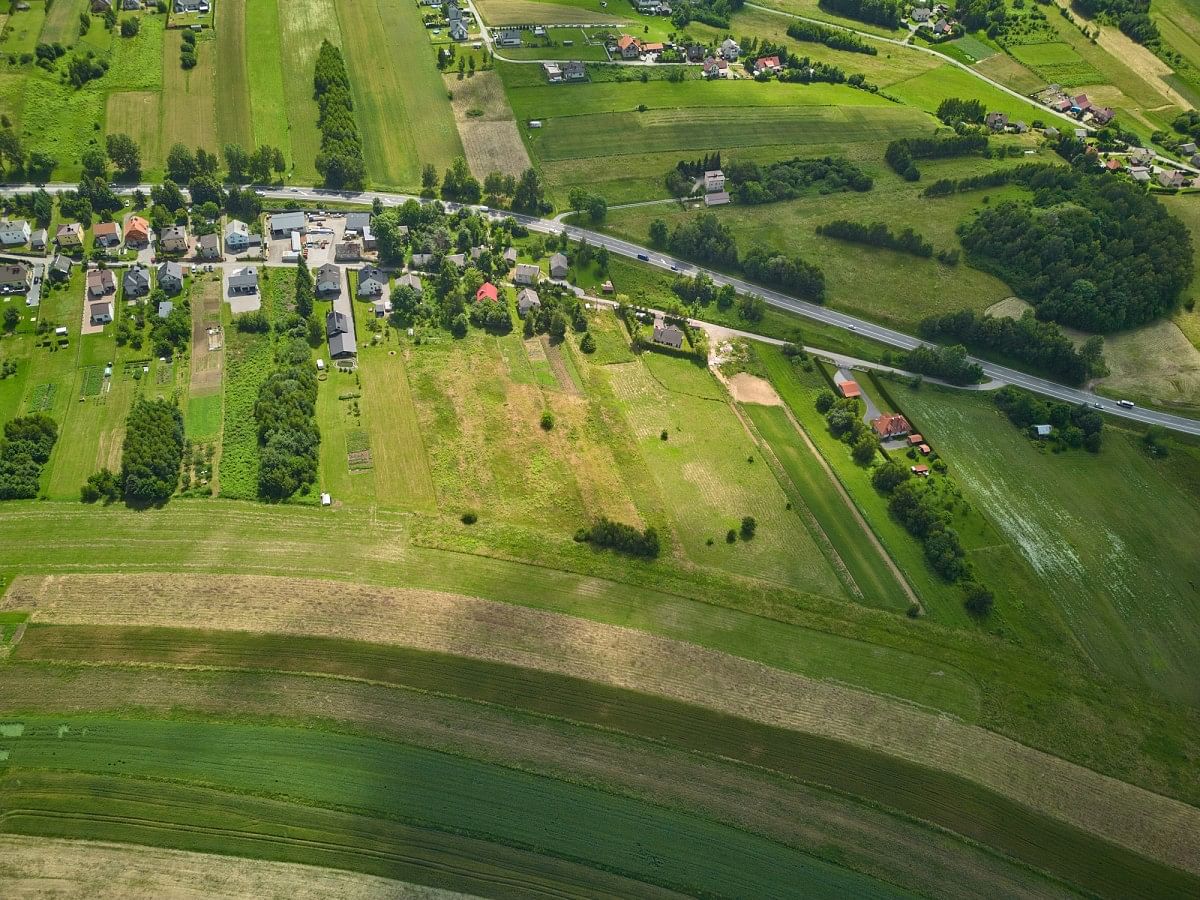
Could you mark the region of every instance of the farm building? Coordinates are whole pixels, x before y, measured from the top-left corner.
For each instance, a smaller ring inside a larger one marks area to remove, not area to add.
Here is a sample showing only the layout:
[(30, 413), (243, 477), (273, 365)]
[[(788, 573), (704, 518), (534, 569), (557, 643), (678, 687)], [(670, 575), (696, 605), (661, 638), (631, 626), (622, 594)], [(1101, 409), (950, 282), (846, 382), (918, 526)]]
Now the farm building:
[(838, 383), (839, 390), (843, 398), (857, 398), (862, 396), (862, 392), (856, 381), (852, 380), (845, 380)]

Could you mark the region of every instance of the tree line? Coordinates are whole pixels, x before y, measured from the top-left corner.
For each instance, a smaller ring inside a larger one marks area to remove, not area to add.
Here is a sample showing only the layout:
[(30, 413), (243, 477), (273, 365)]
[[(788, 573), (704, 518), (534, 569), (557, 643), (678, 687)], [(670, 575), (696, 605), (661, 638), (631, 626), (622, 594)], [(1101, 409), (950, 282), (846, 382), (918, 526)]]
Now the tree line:
[(576, 534), (576, 541), (590, 543), (595, 546), (613, 549), (634, 556), (650, 559), (656, 558), (660, 551), (660, 540), (656, 529), (651, 525), (641, 531), (627, 524), (613, 521), (602, 516), (591, 528), (580, 529)]
[(317, 381), (310, 348), (304, 340), (292, 337), (277, 348), (274, 369), (261, 385), (254, 408), (259, 448), (259, 494), (263, 499), (284, 500), (312, 485), (316, 481), (320, 435), (314, 418), (317, 393)]
[(927, 317), (918, 325), (918, 333), (927, 339), (955, 341), (977, 350), (990, 350), (1024, 362), (1055, 379), (1071, 385), (1080, 385), (1090, 378), (1107, 374), (1103, 357), (1103, 337), (1091, 336), (1080, 349), (1055, 324), (1038, 320), (1031, 309), (1018, 318), (978, 315), (972, 309), (962, 311)]
[(745, 0), (683, 0), (673, 4), (671, 22), (678, 28), (682, 28), (694, 20), (717, 28), (728, 28), (733, 13), (742, 8)]
[(44, 413), (35, 413), (12, 419), (5, 424), (3, 440), (0, 444), (0, 500), (19, 499), (33, 499), (39, 495), (42, 468), (49, 458), (57, 439), (58, 431), (55, 421)]
[(820, 43), (832, 49), (877, 56), (877, 48), (851, 32), (840, 28), (833, 28), (806, 21), (798, 20), (788, 26), (786, 34), (797, 41)]
[(677, 224), (673, 230), (668, 230), (666, 223), (659, 219), (651, 223), (649, 237), (653, 245), (667, 248), (674, 254), (692, 259), (702, 264), (710, 264), (727, 269), (740, 270), (749, 278), (764, 284), (781, 288), (799, 297), (816, 302), (823, 301), (825, 285), (823, 271), (799, 257), (759, 247), (753, 248), (740, 258), (733, 232), (712, 213), (703, 213)]
[(988, 148), (988, 137), (982, 134), (962, 134), (949, 137), (935, 138), (911, 138), (894, 140), (888, 144), (884, 158), (891, 168), (908, 181), (919, 181), (920, 173), (915, 163), (915, 159), (958, 157), (984, 151)]
[(1150, 0), (1072, 0), (1072, 8), (1086, 17), (1117, 24), (1121, 31), (1136, 42), (1155, 48), (1160, 42), (1161, 37), (1158, 27), (1150, 16)]
[(903, 21), (906, 5), (898, 0), (819, 0), (819, 7), (828, 12), (852, 19), (893, 29), (898, 28)]
[(314, 69), (314, 87), (318, 108), (318, 127), (321, 132), (321, 148), (316, 160), (316, 167), (322, 176), (326, 187), (337, 189), (360, 189), (365, 185), (366, 173), (360, 134), (353, 113), (353, 105), (349, 78), (341, 51), (327, 40), (323, 40)]
[(165, 503), (177, 489), (184, 444), (184, 427), (182, 414), (175, 403), (163, 399), (147, 400), (139, 397), (132, 407), (127, 418), (119, 484), (121, 492), (128, 503), (135, 505), (152, 505)]
[(918, 346), (903, 355), (902, 366), (909, 371), (933, 377), (957, 385), (977, 384), (983, 381), (984, 373), (980, 365), (969, 360), (965, 347), (960, 344), (948, 346)]
[(950, 126), (960, 122), (972, 124), (978, 124), (984, 122), (987, 110), (983, 102), (977, 99), (947, 98), (940, 103), (936, 112), (937, 118)]
[(886, 224), (881, 222), (866, 224), (845, 220), (836, 220), (828, 223), (817, 225), (815, 230), (818, 235), (855, 243), (884, 248), (925, 258), (933, 257), (933, 246), (910, 227), (905, 229), (899, 234), (894, 234)]
[(823, 194), (850, 191), (865, 192), (873, 188), (873, 180), (855, 164), (842, 157), (826, 156), (814, 159), (793, 158), (763, 165), (747, 160), (732, 160), (725, 171), (726, 181), (732, 196), (741, 203), (758, 204), (795, 199), (814, 186)]
[(1099, 333), (1141, 325), (1173, 310), (1193, 274), (1192, 240), (1186, 226), (1167, 211), (1154, 197), (1133, 183), (1069, 169), (1052, 178), (1035, 175), (1026, 183), (1039, 185), (1032, 203), (1010, 201), (983, 211), (978, 217), (959, 226), (960, 241), (974, 263), (1002, 277), (1016, 292), (1033, 302), (1039, 317)]

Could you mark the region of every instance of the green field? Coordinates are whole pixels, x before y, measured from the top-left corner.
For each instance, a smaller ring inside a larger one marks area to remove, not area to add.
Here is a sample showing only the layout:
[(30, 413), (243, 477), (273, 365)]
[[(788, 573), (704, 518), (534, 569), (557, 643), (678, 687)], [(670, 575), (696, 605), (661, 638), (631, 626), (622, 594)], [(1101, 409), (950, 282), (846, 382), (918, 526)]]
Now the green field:
[(1023, 101), (995, 88), (956, 66), (947, 63), (938, 68), (890, 86), (889, 93), (918, 108), (931, 112), (935, 111), (942, 100), (954, 97), (980, 100), (992, 111), (1004, 112), (1013, 120), (1024, 120), (1027, 124), (1036, 119), (1046, 120), (1048, 114), (1044, 109), (1030, 102)]

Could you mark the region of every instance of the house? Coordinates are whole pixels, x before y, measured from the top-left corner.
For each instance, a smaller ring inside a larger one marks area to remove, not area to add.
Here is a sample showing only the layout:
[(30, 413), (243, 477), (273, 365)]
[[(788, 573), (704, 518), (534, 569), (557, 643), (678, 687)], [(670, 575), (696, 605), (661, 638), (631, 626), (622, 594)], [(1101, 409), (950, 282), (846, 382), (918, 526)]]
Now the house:
[(494, 301), (498, 300), (498, 290), (496, 286), (490, 282), (484, 282), (477, 290), (475, 297), (475, 302), (480, 302), (486, 300)]
[(125, 241), (127, 246), (145, 246), (149, 244), (151, 231), (149, 222), (143, 217), (132, 215), (126, 220), (125, 233)]
[(444, 258), (444, 262), (448, 262), (460, 269), (466, 268), (466, 258), (464, 253), (457, 253), (455, 254), (448, 255)]
[(1158, 182), (1163, 188), (1174, 189), (1183, 188), (1186, 184), (1185, 176), (1183, 172), (1176, 170), (1163, 170), (1158, 173)]
[(929, 467), (923, 464), (918, 464), (910, 467), (911, 472), (918, 477), (927, 477), (929, 473)]
[(1134, 165), (1143, 166), (1149, 165), (1153, 158), (1153, 153), (1149, 149), (1138, 147), (1133, 150), (1130, 154), (1130, 159)]
[(520, 32), (516, 29), (506, 29), (496, 32), (495, 42), (502, 47), (520, 47), (522, 43)]
[(951, 34), (953, 30), (953, 27), (947, 19), (941, 17), (933, 27), (933, 33), (937, 36), (943, 36)]
[(567, 61), (562, 68), (562, 74), (565, 80), (569, 82), (578, 81), (583, 81), (587, 79), (586, 67), (582, 61)]
[(665, 48), (663, 43), (659, 42), (650, 42), (642, 44), (641, 51), (646, 54), (653, 54), (662, 53)]
[(1092, 108), (1092, 115), (1093, 121), (1102, 126), (1108, 124), (1115, 116), (1115, 111), (1108, 107), (1101, 108)]
[(293, 232), (303, 232), (306, 228), (306, 216), (302, 210), (272, 214), (269, 218), (269, 230), (272, 238), (286, 238)]
[(342, 274), (340, 266), (328, 263), (318, 268), (315, 284), (316, 293), (320, 295), (336, 294), (340, 293), (342, 284)]
[(1052, 426), (1048, 424), (1036, 424), (1031, 426), (1031, 432), (1033, 436), (1039, 439), (1048, 439), (1052, 433)]
[(1018, 134), (1024, 134), (1028, 132), (1029, 128), (1023, 121), (1019, 120), (1010, 123), (1010, 130)]
[(1058, 138), (1060, 133), (1058, 129), (1052, 126), (1049, 126), (1043, 129), (1043, 135), (1048, 138)]
[(1073, 98), (1071, 104), (1070, 109), (1075, 112), (1082, 113), (1090, 109), (1092, 105), (1086, 94), (1080, 94)]
[(928, 23), (932, 13), (931, 9), (924, 7), (917, 7), (913, 9), (911, 17), (914, 22), (919, 24)]
[(707, 49), (702, 45), (697, 43), (687, 44), (685, 51), (685, 57), (688, 62), (695, 63), (703, 61), (707, 55)]
[(93, 228), (94, 239), (96, 244), (105, 248), (118, 246), (121, 242), (122, 237), (120, 226), (114, 222), (101, 222), (96, 224)]
[(142, 7), (141, 0), (122, 0), (121, 6), (124, 11), (133, 11), (140, 10)]
[(465, 24), (460, 18), (449, 23), (448, 31), (451, 40), (456, 41), (467, 41), (469, 36), (468, 30)]
[(721, 43), (719, 50), (719, 56), (723, 59), (730, 62), (737, 61), (740, 53), (740, 46), (729, 37)]
[(326, 314), (326, 326), (327, 336), (331, 357), (335, 359), (342, 359), (354, 356), (356, 352), (356, 347), (351, 317), (346, 313), (335, 309)]
[(227, 285), (228, 293), (242, 295), (258, 294), (258, 272), (256, 267), (250, 266), (231, 271), (228, 276)]
[(175, 225), (161, 230), (159, 237), (159, 247), (161, 251), (175, 253), (186, 253), (189, 245), (187, 228), (183, 226)]
[(376, 318), (382, 318), (392, 311), (392, 303), (388, 300), (380, 299), (373, 304), (373, 311)]
[[(1199, 153), (1191, 157), (1190, 162), (1192, 166), (1200, 168), (1200, 153)], [(36, 250), (36, 231), (35, 234), (34, 239), (31, 239), (31, 246), (34, 246)]]
[(1180, 155), (1189, 156), (1196, 154), (1197, 150), (1197, 145), (1193, 142), (1188, 142), (1181, 144), (1177, 147), (1177, 151)]
[(722, 170), (712, 170), (704, 172), (704, 186), (706, 193), (718, 192), (724, 190), (725, 186), (725, 176)]
[(28, 222), (24, 220), (17, 220), (0, 222), (0, 245), (7, 246), (21, 246), (30, 241), (31, 231)]
[(1053, 109), (1059, 112), (1068, 112), (1071, 108), (1071, 100), (1066, 97), (1059, 97), (1048, 104)]
[(73, 264), (71, 259), (61, 254), (57, 254), (51, 263), (49, 270), (50, 277), (57, 280), (66, 280), (70, 275)]
[(422, 268), (432, 264), (434, 256), (430, 253), (421, 253), (413, 252), (411, 260), (411, 265), (415, 267)]
[(335, 261), (352, 261), (361, 259), (363, 250), (362, 245), (359, 241), (353, 240), (340, 242), (335, 247)]
[(41, 251), (45, 251), (48, 241), (48, 231), (44, 228), (39, 228), (32, 232), (30, 238), (30, 246), (32, 250)]
[(1006, 114), (999, 112), (993, 112), (986, 115), (985, 119), (985, 123), (992, 131), (1002, 131), (1008, 123), (1008, 118)]
[(113, 320), (113, 305), (110, 299), (103, 298), (93, 300), (89, 299), (88, 306), (90, 324), (97, 325), (107, 324)]
[(530, 288), (524, 288), (517, 294), (517, 307), (519, 315), (523, 317), (532, 310), (541, 306), (540, 299), (536, 291)]
[(918, 451), (923, 455), (927, 456), (931, 453), (931, 449), (929, 445), (925, 443), (920, 443), (918, 446)]
[(102, 14), (113, 9), (113, 0), (91, 0), (90, 9), (92, 13)]
[(209, 259), (219, 259), (222, 257), (221, 246), (221, 238), (219, 234), (212, 232), (200, 236), (197, 243), (197, 254), (200, 258)]
[(144, 296), (150, 292), (150, 274), (146, 266), (134, 265), (125, 270), (122, 281), (126, 299), (134, 299)]
[(165, 261), (158, 266), (156, 271), (158, 287), (169, 293), (177, 293), (183, 289), (183, 268), (178, 262), (170, 261)]
[(872, 428), (882, 441), (907, 435), (912, 430), (904, 415), (896, 414), (883, 414), (871, 421)]
[(516, 266), (513, 277), (514, 283), (522, 285), (536, 285), (540, 277), (541, 273), (539, 266), (533, 264), (523, 263)]
[(419, 298), (423, 293), (423, 285), (419, 276), (411, 273), (404, 273), (396, 278), (396, 288), (409, 287)]
[(1151, 179), (1150, 173), (1148, 168), (1143, 166), (1135, 166), (1130, 168), (1130, 175), (1133, 180), (1138, 183), (1148, 183)]
[(470, 247), (469, 251), (469, 255), (472, 262), (477, 262), (486, 248), (481, 245)]
[(916, 446), (922, 444), (924, 440), (921, 434), (913, 433), (908, 436), (908, 442), (910, 446)]
[(769, 56), (767, 57), (762, 57), (754, 61), (751, 66), (755, 74), (766, 72), (769, 73), (776, 73), (781, 71), (782, 67), (778, 56)]
[(1075, 128), (1074, 133), (1076, 139), (1081, 140), (1085, 140), (1089, 135), (1088, 129), (1082, 128)]
[(729, 193), (725, 191), (717, 191), (719, 192), (708, 193), (704, 196), (705, 205), (709, 207), (719, 205), (723, 205), (728, 204), (731, 200)]
[(843, 398), (857, 398), (862, 396), (862, 391), (856, 381), (847, 379), (836, 384)]
[(30, 287), (31, 269), (27, 264), (19, 263), (6, 263), (0, 264), (0, 293), (16, 293), (25, 292)]
[(78, 223), (68, 223), (59, 227), (56, 233), (56, 242), (60, 248), (82, 248), (84, 233), (82, 226)]
[(506, 248), (502, 256), (503, 261), (507, 266), (511, 267), (516, 264), (518, 256), (516, 248), (511, 246)]
[(167, 300), (159, 302), (157, 309), (157, 313), (158, 317), (164, 319), (168, 317), (174, 309), (174, 302)]
[(96, 298), (110, 295), (116, 293), (116, 286), (115, 275), (111, 269), (92, 269), (87, 272), (86, 283), (88, 298)]
[(357, 297), (381, 297), (388, 285), (388, 276), (380, 268), (368, 265), (358, 270), (358, 276)]
[(728, 76), (728, 64), (724, 59), (708, 58), (703, 63), (702, 70), (705, 77), (709, 79), (718, 78), (723, 78)]
[(637, 38), (630, 35), (621, 35), (617, 42), (617, 48), (623, 58), (630, 60), (639, 58), (641, 50), (641, 43)]
[(553, 83), (559, 83), (563, 81), (563, 73), (560, 64), (553, 62), (544, 62), (542, 65), (548, 82)]
[(229, 252), (235, 255), (246, 251), (252, 246), (256, 247), (261, 246), (261, 238), (257, 235), (251, 235), (248, 224), (239, 220), (233, 219), (228, 222), (224, 231), (224, 238), (226, 246)]
[(175, 13), (192, 13), (201, 12), (201, 5), (208, 6), (203, 0), (174, 0), (173, 5)]
[(652, 335), (652, 341), (657, 344), (671, 347), (675, 349), (682, 349), (684, 338), (684, 333), (677, 325), (665, 325), (658, 321), (654, 327)]
[(1120, 160), (1113, 158), (1111, 158), (1103, 163), (1105, 169), (1110, 172), (1119, 172), (1122, 168), (1122, 164)]
[(560, 252), (555, 254), (550, 258), (549, 265), (550, 277), (554, 279), (563, 279), (567, 278), (569, 270), (569, 261), (567, 256)]

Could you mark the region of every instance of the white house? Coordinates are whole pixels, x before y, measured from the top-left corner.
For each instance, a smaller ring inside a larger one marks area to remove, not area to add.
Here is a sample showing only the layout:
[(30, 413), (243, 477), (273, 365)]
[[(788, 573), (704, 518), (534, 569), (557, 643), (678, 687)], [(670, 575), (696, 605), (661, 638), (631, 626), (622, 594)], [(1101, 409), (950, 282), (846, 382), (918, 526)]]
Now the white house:
[(24, 220), (0, 221), (0, 245), (7, 246), (18, 246), (26, 244), (30, 240), (31, 232), (28, 222)]
[(704, 187), (706, 193), (711, 193), (723, 191), (725, 187), (725, 177), (722, 170), (712, 170), (704, 172)]

